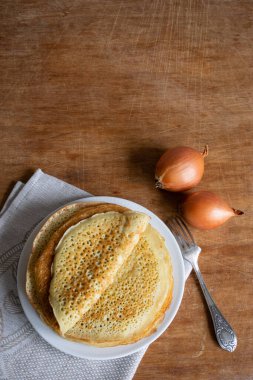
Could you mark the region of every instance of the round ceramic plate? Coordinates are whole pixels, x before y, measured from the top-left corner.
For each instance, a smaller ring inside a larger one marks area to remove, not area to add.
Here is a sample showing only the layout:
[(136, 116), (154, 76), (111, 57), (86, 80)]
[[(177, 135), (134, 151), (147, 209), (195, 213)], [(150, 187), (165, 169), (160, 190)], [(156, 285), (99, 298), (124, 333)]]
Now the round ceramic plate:
[(182, 299), (184, 288), (184, 265), (180, 250), (174, 237), (166, 225), (154, 214), (142, 206), (131, 201), (114, 197), (99, 196), (97, 197), (90, 197), (81, 199), (71, 203), (82, 202), (102, 202), (111, 203), (123, 206), (133, 210), (145, 213), (151, 217), (150, 222), (153, 227), (157, 229), (164, 238), (168, 249), (170, 253), (173, 269), (174, 285), (172, 301), (168, 309), (162, 322), (153, 334), (132, 344), (118, 346), (105, 348), (100, 348), (82, 343), (72, 342), (61, 337), (57, 334), (44, 323), (30, 303), (27, 297), (25, 289), (26, 275), (27, 265), (32, 248), (33, 240), (41, 227), (47, 218), (42, 221), (34, 230), (31, 234), (26, 243), (21, 254), (18, 267), (17, 284), (19, 297), (26, 316), (36, 331), (50, 344), (56, 348), (68, 354), (83, 358), (102, 360), (117, 358), (131, 354), (140, 350), (148, 345), (158, 338), (168, 327), (174, 318), (179, 308)]

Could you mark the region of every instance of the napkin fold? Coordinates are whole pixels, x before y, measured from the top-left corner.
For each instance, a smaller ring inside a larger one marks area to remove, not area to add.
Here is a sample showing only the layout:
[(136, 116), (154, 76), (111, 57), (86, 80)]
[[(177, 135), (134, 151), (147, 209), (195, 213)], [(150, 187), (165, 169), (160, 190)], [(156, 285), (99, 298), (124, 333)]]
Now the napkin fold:
[[(104, 361), (81, 359), (61, 352), (51, 346), (38, 335), (24, 315), (17, 293), (16, 276), (18, 261), (24, 245), (30, 233), (37, 224), (50, 213), (59, 207), (69, 202), (82, 198), (91, 196), (91, 194), (44, 173), (39, 168), (26, 184), (17, 182), (5, 203), (0, 213), (0, 335), (0, 380), (42, 380), (46, 379), (63, 380), (128, 380), (132, 379), (141, 360), (147, 348), (123, 358)], [(189, 276), (191, 269), (189, 264), (185, 262), (186, 278)]]

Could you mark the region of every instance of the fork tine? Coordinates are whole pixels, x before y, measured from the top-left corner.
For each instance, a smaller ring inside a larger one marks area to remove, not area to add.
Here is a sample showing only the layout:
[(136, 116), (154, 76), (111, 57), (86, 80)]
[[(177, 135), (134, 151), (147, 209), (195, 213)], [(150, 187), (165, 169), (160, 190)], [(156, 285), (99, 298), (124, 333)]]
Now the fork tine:
[(190, 238), (190, 243), (192, 244), (196, 244), (192, 234), (191, 233), (188, 227), (184, 221), (181, 217), (177, 216), (176, 218), (177, 222), (180, 226), (182, 231), (183, 231), (185, 238), (186, 236), (186, 238), (188, 242)]
[(166, 223), (169, 227), (174, 236), (180, 245), (181, 245), (181, 241), (179, 241), (179, 238), (177, 229), (175, 228), (174, 217), (173, 219), (172, 217), (168, 219)]
[(189, 248), (192, 246), (192, 242), (190, 241), (188, 236), (186, 232), (185, 233), (184, 229), (180, 223), (180, 220), (177, 219), (177, 217), (175, 217), (175, 222), (177, 226), (179, 233), (178, 231), (179, 236), (180, 234), (183, 241), (184, 239), (185, 245), (188, 249)]
[(167, 222), (168, 226), (170, 227), (171, 231), (176, 239), (178, 243), (182, 249), (186, 249), (188, 247), (187, 243), (183, 237), (182, 238), (182, 234), (180, 231), (177, 223), (175, 217), (171, 217)]
[(195, 244), (196, 245), (193, 237), (191, 233), (185, 223), (179, 216), (174, 216), (176, 217), (171, 217), (167, 222), (167, 223), (171, 229), (172, 232), (181, 248), (185, 250), (192, 248)]
[(179, 231), (179, 232), (187, 243), (188, 243), (188, 237), (186, 233), (182, 227), (180, 223), (180, 219), (179, 221), (177, 217), (175, 217), (175, 222)]

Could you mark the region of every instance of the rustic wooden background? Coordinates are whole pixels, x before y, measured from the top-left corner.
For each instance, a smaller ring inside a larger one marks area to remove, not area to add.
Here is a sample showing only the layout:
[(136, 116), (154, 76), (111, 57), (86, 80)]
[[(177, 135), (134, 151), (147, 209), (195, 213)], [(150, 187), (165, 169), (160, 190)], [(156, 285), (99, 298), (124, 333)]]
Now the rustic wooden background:
[(213, 190), (226, 199), (233, 207), (245, 210), (245, 216), (235, 218), (219, 229), (209, 232), (193, 232), (203, 249), (199, 264), (211, 292), (224, 314), (237, 332), (239, 341), (237, 350), (231, 354), (220, 350), (214, 338), (210, 320), (194, 275), (188, 280), (182, 305), (178, 314), (170, 327), (148, 350), (136, 373), (135, 380), (157, 379), (180, 380), (249, 380), (253, 378), (253, 345), (252, 230), (252, 209), (253, 197), (252, 168), (253, 113), (252, 109), (253, 1), (175, 0), (75, 0), (71, 1), (3, 0), (0, 4), (1, 37), (0, 80), (1, 170), (0, 193), (2, 203), (16, 180), (27, 180), (38, 166), (48, 173), (98, 195), (112, 195), (131, 199), (149, 208), (164, 220), (176, 206), (178, 196), (154, 189), (154, 165), (164, 149), (177, 145), (187, 145), (201, 150), (207, 142), (210, 148), (204, 178), (199, 188)]

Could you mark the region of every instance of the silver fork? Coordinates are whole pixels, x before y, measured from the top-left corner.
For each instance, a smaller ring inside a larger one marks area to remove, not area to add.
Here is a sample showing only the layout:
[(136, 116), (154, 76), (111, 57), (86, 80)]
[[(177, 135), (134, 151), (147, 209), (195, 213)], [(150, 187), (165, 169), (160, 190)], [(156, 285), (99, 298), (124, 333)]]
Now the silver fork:
[(221, 348), (230, 352), (232, 352), (236, 349), (237, 343), (237, 338), (235, 333), (230, 325), (223, 316), (216, 305), (209, 292), (206, 286), (200, 271), (198, 264), (198, 255), (201, 251), (201, 248), (197, 246), (191, 233), (184, 221), (178, 216), (170, 218), (167, 222), (168, 226), (175, 237), (179, 245), (184, 259), (189, 262), (194, 270), (199, 281), (201, 287), (211, 315), (217, 340)]

